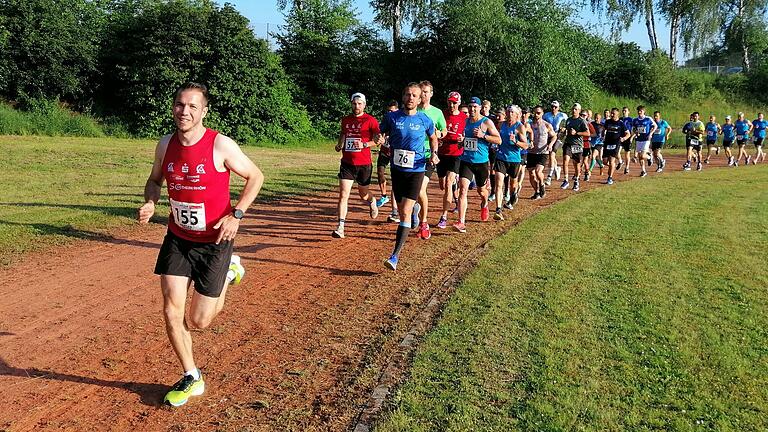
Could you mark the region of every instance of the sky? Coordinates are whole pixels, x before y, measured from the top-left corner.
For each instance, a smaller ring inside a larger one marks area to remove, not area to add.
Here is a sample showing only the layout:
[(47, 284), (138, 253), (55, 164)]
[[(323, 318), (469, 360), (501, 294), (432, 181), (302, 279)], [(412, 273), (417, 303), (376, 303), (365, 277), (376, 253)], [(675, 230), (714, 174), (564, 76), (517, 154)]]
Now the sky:
[[(245, 16), (250, 19), (254, 32), (261, 37), (267, 37), (268, 32), (276, 32), (280, 25), (284, 24), (284, 13), (277, 8), (277, 0), (226, 0), (231, 3)], [(586, 27), (592, 32), (607, 37), (609, 36), (610, 24), (604, 19), (596, 18), (589, 7), (585, 7), (574, 21)], [(634, 42), (647, 51), (650, 46), (644, 20), (637, 22), (626, 32), (622, 35), (621, 40), (627, 42)], [(373, 22), (373, 13), (369, 4), (369, 0), (352, 0), (353, 5), (358, 11), (360, 20), (364, 22)], [(668, 51), (669, 37), (667, 23), (657, 15), (657, 35), (659, 39), (659, 43), (664, 50)], [(678, 50), (678, 61), (684, 61), (682, 50)]]

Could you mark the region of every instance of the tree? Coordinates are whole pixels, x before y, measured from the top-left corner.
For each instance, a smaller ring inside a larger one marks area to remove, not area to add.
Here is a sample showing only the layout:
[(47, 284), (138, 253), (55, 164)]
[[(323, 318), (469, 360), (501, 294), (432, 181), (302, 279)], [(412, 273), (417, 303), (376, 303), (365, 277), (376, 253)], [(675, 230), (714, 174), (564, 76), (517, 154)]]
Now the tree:
[(752, 64), (752, 57), (754, 53), (761, 54), (768, 46), (768, 26), (765, 19), (768, 6), (764, 1), (756, 0), (727, 0), (722, 3), (719, 11), (724, 18), (723, 29), (725, 44), (730, 50), (741, 52), (742, 63), (746, 71), (750, 71)]
[(423, 12), (428, 7), (427, 0), (371, 0), (370, 3), (375, 12), (375, 21), (392, 32), (392, 41), (394, 52), (399, 53), (402, 51), (402, 25), (406, 22), (413, 19), (413, 17)]
[(591, 0), (592, 10), (602, 12), (612, 20), (612, 32), (617, 33), (625, 31), (636, 21), (644, 19), (649, 39), (651, 50), (657, 50), (659, 48), (655, 17), (655, 5), (653, 0)]

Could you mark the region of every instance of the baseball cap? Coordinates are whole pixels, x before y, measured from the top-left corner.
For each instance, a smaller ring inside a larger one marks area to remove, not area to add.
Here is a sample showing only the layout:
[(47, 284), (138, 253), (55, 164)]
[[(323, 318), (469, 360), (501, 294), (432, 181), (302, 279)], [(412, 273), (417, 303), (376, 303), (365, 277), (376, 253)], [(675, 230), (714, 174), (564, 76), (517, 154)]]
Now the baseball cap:
[(551, 103), (551, 106), (560, 107), (560, 103), (556, 100)]
[(354, 93), (351, 97), (351, 101), (355, 101), (353, 100), (358, 99), (362, 100), (363, 103), (367, 103), (365, 95), (361, 93), (357, 92), (358, 93)]
[(447, 100), (453, 102), (461, 103), (461, 96), (459, 92), (453, 91), (448, 94), (448, 96)]
[(578, 103), (574, 103), (572, 107), (573, 108), (575, 108), (581, 110), (582, 108), (580, 104)]
[(478, 97), (471, 97), (469, 101), (469, 104), (473, 104), (482, 105), (482, 102), (480, 98)]
[(730, 115), (726, 115), (725, 118), (726, 120), (730, 120), (731, 118), (731, 116)]

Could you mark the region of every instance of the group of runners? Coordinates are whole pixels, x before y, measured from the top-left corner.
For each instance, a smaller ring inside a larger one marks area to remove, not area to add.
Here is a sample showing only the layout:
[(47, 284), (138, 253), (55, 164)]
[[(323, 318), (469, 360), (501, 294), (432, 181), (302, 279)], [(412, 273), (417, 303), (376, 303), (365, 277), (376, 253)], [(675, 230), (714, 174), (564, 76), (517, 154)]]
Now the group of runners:
[[(475, 188), (480, 199), (480, 220), (488, 221), (494, 203), (494, 220), (504, 220), (504, 209), (512, 210), (519, 200), (526, 172), (533, 191), (532, 200), (544, 198), (553, 180), (563, 180), (559, 188), (580, 191), (581, 181), (590, 181), (596, 167), (607, 185), (613, 184), (617, 170), (629, 175), (631, 165), (638, 165), (640, 177), (645, 177), (654, 164), (658, 173), (667, 166), (662, 151), (673, 130), (658, 110), (649, 116), (644, 105), (636, 108), (637, 117), (631, 117), (629, 107), (607, 109), (601, 114), (573, 103), (568, 114), (562, 112), (559, 101), (553, 101), (546, 112), (541, 105), (526, 109), (513, 104), (491, 113), (491, 102), (472, 96), (464, 105), (461, 95), (454, 91), (447, 95), (447, 108), (444, 112), (432, 105), (433, 87), (429, 81), (408, 84), (404, 89), (401, 102), (391, 101), (381, 122), (365, 112), (367, 98), (360, 92), (351, 96), (352, 113), (341, 120), (341, 132), (335, 149), (343, 153), (339, 176), (338, 226), (332, 233), (333, 237), (343, 238), (349, 197), (353, 184), (357, 181), (359, 195), (370, 209), (370, 218), (378, 217), (378, 209), (390, 203), (391, 211), (387, 219), (398, 224), (393, 251), (384, 264), (393, 271), (397, 268), (401, 251), (410, 232), (423, 239), (431, 238), (427, 188), (436, 171), (442, 196), (437, 228), (448, 228), (449, 213), (457, 213), (457, 220), (452, 225), (456, 231), (465, 233), (469, 191)], [(723, 147), (730, 166), (762, 162), (765, 158), (762, 148), (768, 123), (760, 112), (754, 121), (747, 120), (741, 112), (734, 123), (728, 115), (723, 125), (718, 124), (713, 114), (705, 125), (695, 111), (682, 129), (685, 139), (688, 158), (682, 169), (691, 170), (695, 162), (698, 171)], [(377, 170), (380, 198), (376, 199), (371, 191), (373, 148), (378, 148)], [(757, 152), (750, 156), (746, 148), (750, 138)], [(390, 166), (391, 183), (387, 185), (385, 169)], [(735, 142), (739, 154), (734, 156), (731, 149)], [(562, 164), (558, 165), (558, 153), (562, 149)]]
[[(431, 105), (433, 86), (427, 81), (406, 85), (400, 103), (392, 101), (381, 124), (365, 111), (367, 100), (361, 92), (351, 96), (351, 114), (342, 119), (342, 130), (335, 149), (342, 152), (338, 208), (339, 223), (332, 236), (343, 238), (349, 197), (355, 181), (372, 218), (377, 218), (381, 206), (392, 203), (388, 220), (398, 223), (393, 251), (384, 264), (392, 270), (397, 268), (400, 254), (411, 229), (422, 239), (429, 239), (427, 186), (436, 171), (443, 194), (438, 228), (447, 228), (449, 213), (458, 213), (454, 228), (465, 233), (469, 191), (475, 188), (480, 198), (480, 219), (486, 222), (490, 216), (490, 201), (495, 205), (494, 220), (504, 220), (503, 209), (513, 209), (519, 199), (526, 170), (534, 192), (530, 199), (543, 199), (552, 180), (563, 178), (561, 188), (579, 189), (579, 180), (588, 181), (594, 168), (607, 169), (607, 183), (611, 184), (616, 171), (624, 165), (624, 173), (629, 173), (631, 141), (636, 139), (635, 156), (643, 176), (654, 162), (660, 172), (665, 164), (661, 151), (672, 130), (656, 111), (652, 120), (641, 106), (634, 120), (626, 107), (621, 118), (617, 109), (594, 114), (574, 103), (569, 116), (560, 112), (560, 104), (554, 101), (548, 113), (540, 105), (528, 110), (512, 104), (491, 115), (489, 102), (472, 96), (464, 106), (460, 93), (448, 93), (446, 113)], [(179, 87), (173, 98), (173, 114), (176, 131), (161, 138), (156, 147), (154, 161), (136, 217), (142, 224), (151, 221), (165, 182), (171, 209), (167, 232), (160, 249), (154, 271), (160, 276), (166, 332), (183, 371), (182, 377), (167, 392), (163, 401), (177, 407), (205, 391), (204, 377), (194, 361), (191, 328), (207, 328), (222, 309), (229, 284), (239, 282), (246, 272), (233, 248), (240, 223), (265, 181), (261, 172), (233, 140), (202, 125), (208, 113), (208, 92), (205, 85), (191, 82)], [(708, 162), (720, 136), (731, 166), (762, 162), (766, 123), (761, 114), (751, 123), (740, 113), (735, 124), (728, 117), (721, 127), (713, 116), (705, 126), (695, 112), (684, 128), (688, 150), (687, 170), (695, 160), (699, 169)], [(230, 200), (230, 172), (245, 178), (244, 188), (234, 207)], [(380, 198), (376, 199), (370, 188), (372, 173), (372, 148), (380, 148), (377, 164)], [(752, 157), (744, 148), (752, 133), (757, 153)], [(392, 200), (388, 194), (385, 171), (390, 166)], [(563, 166), (558, 166), (556, 153), (563, 148)], [(740, 151), (734, 158), (730, 147), (735, 141)], [(702, 156), (702, 138), (709, 152)], [(569, 161), (574, 169), (569, 182)], [(189, 309), (186, 303), (192, 286)]]

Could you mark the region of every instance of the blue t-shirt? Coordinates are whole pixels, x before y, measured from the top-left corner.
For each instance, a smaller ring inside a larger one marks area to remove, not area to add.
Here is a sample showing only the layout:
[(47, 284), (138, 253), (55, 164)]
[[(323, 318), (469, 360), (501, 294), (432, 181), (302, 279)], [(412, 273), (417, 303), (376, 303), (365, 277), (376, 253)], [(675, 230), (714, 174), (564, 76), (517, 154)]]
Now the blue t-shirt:
[(752, 122), (754, 129), (753, 128), (754, 137), (757, 138), (765, 138), (766, 136), (766, 126), (768, 126), (768, 121), (764, 119), (764, 120), (761, 121), (756, 119)]
[(748, 132), (749, 128), (749, 124), (746, 120), (742, 121), (738, 119), (735, 123), (736, 131), (737, 135), (737, 139), (742, 139), (744, 140), (749, 138)]
[(709, 122), (705, 125), (706, 135), (706, 141), (709, 142), (716, 142), (718, 137), (718, 126), (720, 126), (716, 123)]
[(637, 117), (632, 122), (632, 127), (635, 133), (637, 133), (637, 141), (643, 142), (648, 141), (652, 130), (655, 123), (651, 118), (647, 116), (643, 118)]
[(666, 140), (667, 129), (671, 126), (669, 124), (666, 120), (662, 119), (657, 123), (657, 129), (652, 136), (652, 142), (657, 143), (664, 143)]
[(627, 130), (631, 132), (633, 128), (633, 121), (634, 119), (630, 116), (626, 117), (623, 117), (619, 119), (624, 125), (626, 129)]
[(723, 141), (726, 142), (733, 142), (735, 139), (735, 125), (732, 123), (727, 123), (723, 125), (722, 124)]
[(518, 127), (522, 127), (522, 123), (518, 121), (510, 126), (506, 121), (501, 126), (500, 134), (501, 136), (502, 142), (497, 153), (497, 159), (507, 162), (521, 162), (521, 149), (517, 144), (517, 131)]
[(391, 169), (408, 172), (424, 172), (427, 160), (424, 142), (425, 135), (430, 136), (435, 133), (435, 127), (433, 122), (424, 112), (418, 112), (412, 115), (407, 115), (402, 109), (387, 114), (380, 128), (381, 132), (389, 135), (389, 143), (391, 151)]
[(463, 154), (459, 157), (461, 161), (472, 163), (485, 163), (489, 162), (489, 153), (490, 143), (484, 139), (480, 138), (474, 138), (474, 128), (480, 128), (483, 122), (487, 120), (487, 117), (481, 117), (477, 122), (471, 123), (469, 118), (467, 121), (464, 132)]
[(568, 116), (564, 113), (559, 111), (557, 115), (555, 115), (551, 111), (544, 113), (542, 119), (550, 124), (555, 132), (559, 132), (559, 128), (563, 125), (563, 122), (567, 120)]

